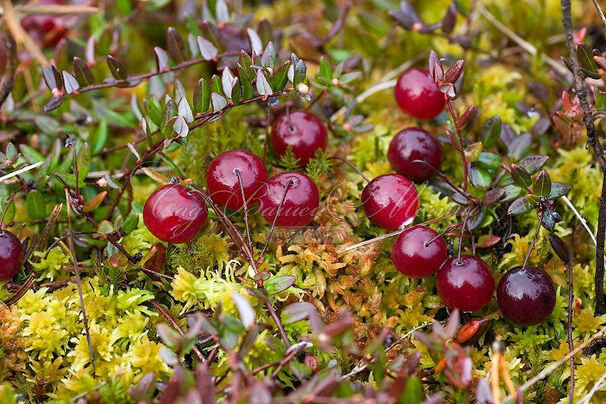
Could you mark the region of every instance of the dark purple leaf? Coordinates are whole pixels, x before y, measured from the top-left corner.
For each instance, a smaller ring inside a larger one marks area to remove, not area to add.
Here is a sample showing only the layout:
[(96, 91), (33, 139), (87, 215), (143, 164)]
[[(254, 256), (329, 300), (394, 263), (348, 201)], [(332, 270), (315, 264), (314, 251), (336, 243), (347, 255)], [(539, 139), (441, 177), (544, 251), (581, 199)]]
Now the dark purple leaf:
[(126, 80), (128, 77), (128, 73), (125, 65), (121, 61), (114, 57), (109, 54), (106, 58), (107, 63), (113, 77), (118, 80)]
[(502, 198), (505, 196), (505, 189), (500, 187), (498, 188), (491, 189), (487, 191), (484, 193), (482, 200), (485, 205), (491, 205), (497, 202)]
[(509, 143), (508, 148), (508, 156), (517, 161), (524, 157), (528, 151), (531, 145), (532, 139), (532, 135), (529, 133), (525, 133), (515, 138)]
[(534, 193), (540, 196), (549, 197), (551, 190), (551, 179), (548, 173), (543, 169), (536, 177), (534, 181), (533, 189)]
[(474, 111), (474, 106), (470, 105), (466, 110), (459, 118), (457, 125), (458, 129), (459, 129), (463, 128), (468, 121)]
[(524, 188), (530, 187), (533, 183), (532, 179), (529, 173), (521, 166), (516, 164), (511, 164), (511, 175), (515, 183), (521, 187)]
[(501, 127), (502, 123), (499, 115), (495, 115), (486, 120), (482, 128), (482, 136), (484, 147), (488, 148), (494, 145), (497, 141), (501, 132)]
[(512, 202), (508, 209), (508, 215), (518, 215), (530, 212), (534, 207), (538, 199), (535, 195), (526, 195), (519, 198)]
[(446, 14), (442, 21), (442, 31), (446, 34), (451, 34), (455, 28), (457, 13), (456, 7), (452, 2), (447, 10)]
[(429, 55), (428, 62), (428, 70), (430, 75), (435, 82), (443, 80), (444, 76), (443, 66), (436, 52), (431, 50)]
[(44, 111), (47, 112), (51, 111), (59, 107), (62, 103), (63, 99), (63, 95), (59, 94), (55, 95), (53, 95), (49, 101), (44, 105)]
[(553, 233), (549, 233), (548, 237), (550, 244), (552, 248), (556, 254), (563, 262), (568, 263), (570, 259), (569, 252), (568, 248), (564, 242), (560, 237)]
[(567, 194), (570, 190), (569, 186), (563, 183), (557, 182), (552, 182), (551, 187), (551, 191), (549, 197), (551, 199), (555, 199)]
[(188, 58), (187, 52), (187, 48), (180, 34), (173, 28), (169, 27), (167, 31), (166, 38), (166, 43), (167, 51), (173, 61), (177, 64), (181, 63)]
[(453, 83), (454, 84), (459, 78), (463, 70), (464, 66), (464, 60), (457, 60), (446, 72), (444, 76), (444, 81), (449, 83)]
[(164, 71), (169, 68), (169, 61), (168, 56), (165, 50), (159, 47), (155, 47), (154, 50), (156, 62), (157, 71), (160, 72)]
[(42, 67), (42, 71), (45, 82), (49, 90), (57, 89), (60, 90), (63, 88), (63, 84), (61, 74), (54, 65), (48, 65)]
[(545, 164), (549, 158), (548, 156), (538, 155), (532, 155), (525, 157), (518, 162), (519, 166), (523, 167), (530, 175), (534, 174), (540, 170)]
[(73, 67), (76, 78), (78, 82), (82, 87), (94, 84), (94, 76), (92, 72), (88, 66), (83, 60), (78, 57), (74, 57), (73, 62)]

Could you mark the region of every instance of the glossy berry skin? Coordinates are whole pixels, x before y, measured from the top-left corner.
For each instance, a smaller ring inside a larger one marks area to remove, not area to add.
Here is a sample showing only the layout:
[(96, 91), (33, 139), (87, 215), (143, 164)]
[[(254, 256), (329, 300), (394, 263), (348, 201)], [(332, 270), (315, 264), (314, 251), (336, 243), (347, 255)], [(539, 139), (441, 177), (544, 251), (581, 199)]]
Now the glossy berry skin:
[(395, 171), (411, 180), (419, 182), (425, 181), (436, 173), (432, 169), (421, 163), (412, 163), (416, 160), (422, 160), (436, 169), (439, 169), (442, 158), (442, 151), (441, 146), (438, 140), (428, 132), (421, 128), (415, 127), (411, 127), (403, 130), (396, 134), (390, 143), (387, 156), (392, 167)]
[(286, 153), (288, 146), (292, 147), (293, 154), (299, 159), (299, 165), (302, 167), (306, 166), (309, 160), (314, 157), (316, 150), (326, 148), (327, 140), (327, 129), (323, 122), (314, 114), (304, 111), (293, 111), (283, 114), (278, 117), (273, 124), (271, 136), (271, 145), (274, 152), (280, 157)]
[(503, 276), (499, 282), (497, 289), (497, 302), (504, 316), (513, 323), (519, 325), (531, 325), (540, 323), (548, 317), (552, 312), (554, 308), (556, 300), (556, 293), (550, 276), (544, 271), (538, 268), (528, 266), (524, 269), (519, 266), (511, 269)]
[[(308, 225), (313, 219), (318, 209), (319, 203), (319, 193), (317, 187), (311, 178), (302, 173), (296, 172), (283, 172), (267, 180), (265, 186), (261, 188), (259, 199), (261, 216), (268, 222), (272, 224), (277, 213), (276, 226), (285, 227), (298, 227)], [(286, 195), (283, 204), (278, 214), (278, 208), (283, 197), (285, 188), (290, 182)]]
[(162, 186), (151, 194), (145, 204), (143, 212), (143, 220), (150, 232), (163, 241), (175, 244), (189, 242), (198, 234), (206, 219), (208, 213), (205, 201), (199, 193), (178, 184)]
[(495, 286), (494, 278), (490, 269), (484, 261), (474, 256), (468, 255), (462, 255), (459, 260), (456, 256), (445, 261), (437, 274), (436, 283), (438, 293), (444, 303), (449, 307), (458, 309), (465, 312), (472, 312), (480, 310), (490, 302)]
[(364, 189), (361, 196), (363, 209), (372, 223), (379, 227), (394, 230), (401, 228), (415, 217), (419, 206), (419, 198), (413, 183), (406, 178), (398, 174), (386, 174), (373, 179)]
[(445, 105), (445, 100), (444, 95), (439, 89), (437, 85), (425, 70), (414, 68), (406, 71), (400, 76), (395, 87), (395, 97), (398, 104), (403, 111), (409, 115), (418, 119), (431, 119), (438, 115), (443, 109)]
[(0, 230), (0, 281), (10, 280), (19, 270), (23, 262), (23, 248), (21, 242), (13, 233), (4, 230)]
[(254, 154), (244, 150), (232, 150), (223, 153), (216, 157), (211, 163), (206, 174), (206, 181), (208, 193), (214, 202), (219, 205), (234, 210), (240, 210), (243, 206), (242, 191), (237, 173), (239, 171), (248, 207), (256, 202), (257, 191), (267, 179), (267, 171), (265, 165), (261, 159)]
[[(68, 29), (62, 23), (65, 19), (64, 17), (47, 15), (41, 15), (31, 14), (24, 17), (21, 21), (22, 26), (32, 39), (38, 43), (41, 47), (52, 47), (57, 45), (60, 40), (64, 37)], [(31, 4), (33, 5), (48, 6), (65, 5), (65, 2), (61, 0), (37, 0)]]
[(439, 269), (442, 264), (447, 258), (447, 247), (443, 238), (434, 230), (424, 226), (414, 226), (401, 233), (393, 244), (391, 252), (391, 259), (398, 271), (407, 276), (414, 278), (423, 278), (435, 274)]

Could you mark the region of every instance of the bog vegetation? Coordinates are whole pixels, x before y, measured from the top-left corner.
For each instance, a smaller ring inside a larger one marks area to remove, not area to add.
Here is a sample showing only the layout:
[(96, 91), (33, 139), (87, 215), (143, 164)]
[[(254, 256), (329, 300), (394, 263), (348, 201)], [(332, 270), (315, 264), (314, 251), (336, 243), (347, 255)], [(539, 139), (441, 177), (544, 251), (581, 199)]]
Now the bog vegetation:
[(604, 290), (604, 248), (606, 232), (606, 118), (606, 19), (597, 1), (391, 0), (234, 1), (220, 0), (1, 1), (0, 88), (0, 402), (169, 403), (253, 402), (258, 403), (448, 403), (563, 402), (597, 403), (606, 401), (606, 308)]

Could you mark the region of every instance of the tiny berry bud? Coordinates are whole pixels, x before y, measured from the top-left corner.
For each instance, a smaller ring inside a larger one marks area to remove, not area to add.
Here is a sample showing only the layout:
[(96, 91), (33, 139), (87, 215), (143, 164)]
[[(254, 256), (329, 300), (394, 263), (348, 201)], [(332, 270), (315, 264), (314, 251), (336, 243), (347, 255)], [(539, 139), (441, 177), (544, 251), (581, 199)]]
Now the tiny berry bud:
[(333, 78), (331, 81), (334, 86), (338, 86), (339, 82), (337, 78)]

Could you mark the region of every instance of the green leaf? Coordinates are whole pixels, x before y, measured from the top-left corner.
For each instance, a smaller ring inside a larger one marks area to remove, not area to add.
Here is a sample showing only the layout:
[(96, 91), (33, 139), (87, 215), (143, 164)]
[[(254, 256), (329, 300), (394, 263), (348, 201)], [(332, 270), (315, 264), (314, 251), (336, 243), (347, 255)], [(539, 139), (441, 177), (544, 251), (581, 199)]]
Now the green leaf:
[(421, 382), (418, 378), (413, 376), (408, 378), (406, 382), (406, 386), (402, 395), (399, 402), (402, 404), (420, 404), (422, 400), (423, 394)]
[(293, 285), (296, 281), (296, 277), (292, 275), (273, 277), (266, 281), (264, 284), (266, 290), (269, 295), (279, 293), (287, 289)]
[(492, 175), (488, 171), (473, 164), (470, 165), (469, 174), (470, 180), (473, 185), (477, 187), (486, 188), (490, 186), (492, 182)]
[(503, 188), (505, 191), (505, 196), (499, 201), (503, 203), (511, 201), (519, 197), (523, 194), (523, 189), (518, 186), (513, 184), (509, 184), (511, 185), (508, 185)]
[(4, 224), (10, 223), (13, 219), (15, 215), (15, 204), (13, 200), (7, 208), (6, 208), (7, 202), (11, 195), (11, 191), (7, 185), (0, 185), (0, 209), (6, 209), (6, 213), (4, 220)]
[(489, 172), (494, 175), (501, 166), (502, 157), (497, 154), (488, 152), (482, 152), (475, 163), (478, 166), (485, 169)]
[(137, 228), (139, 221), (139, 215), (135, 214), (131, 214), (125, 219), (121, 229), (123, 231), (127, 234), (131, 232)]
[(117, 8), (120, 15), (124, 17), (129, 15), (132, 9), (132, 5), (130, 0), (116, 0), (115, 4)]
[(46, 212), (44, 199), (42, 193), (36, 190), (34, 190), (26, 195), (26, 208), (28, 215), (30, 219), (35, 220), (44, 219), (46, 216)]
[(247, 77), (243, 67), (238, 64), (238, 73), (239, 71), (240, 82), (242, 86), (242, 98), (244, 99), (248, 99), (252, 98), (253, 94), (252, 78)]
[(211, 91), (208, 82), (202, 77), (198, 82), (194, 90), (193, 99), (194, 113), (202, 113), (207, 112), (210, 104), (210, 95)]
[(332, 78), (332, 69), (330, 65), (330, 62), (324, 57), (322, 57), (320, 61), (320, 66), (319, 71), (317, 74), (317, 78), (321, 78), (324, 79), (329, 82)]
[(104, 220), (99, 223), (97, 230), (97, 233), (104, 235), (105, 234), (109, 234), (113, 232), (114, 230), (112, 223), (106, 220)]
[(149, 117), (154, 124), (159, 127), (162, 121), (162, 111), (158, 102), (156, 99), (152, 98), (153, 99), (144, 99), (143, 103), (146, 112)]
[(577, 54), (579, 65), (588, 76), (596, 79), (600, 79), (600, 75), (596, 73), (597, 66), (594, 60), (591, 48), (587, 45), (581, 42), (577, 47)]
[(101, 151), (105, 145), (107, 141), (108, 137), (108, 127), (106, 119), (102, 119), (99, 124), (96, 131), (92, 136), (90, 142), (91, 140), (91, 153), (95, 154)]
[(508, 209), (508, 215), (518, 215), (530, 212), (534, 207), (537, 201), (538, 201), (538, 197), (534, 195), (530, 194), (531, 195), (526, 195), (519, 198), (512, 202)]
[(273, 75), (270, 81), (271, 87), (275, 93), (283, 90), (288, 80), (288, 71), (290, 64), (289, 62), (284, 62)]
[(43, 161), (45, 159), (43, 155), (35, 149), (25, 144), (20, 144), (19, 148), (22, 154), (28, 162), (29, 163), (31, 164)]
[(469, 145), (464, 149), (465, 156), (468, 162), (475, 162), (479, 157), (482, 151), (483, 146), (481, 142), (476, 142), (474, 143)]
[(80, 181), (84, 181), (90, 170), (91, 164), (91, 155), (88, 143), (83, 143), (77, 155), (77, 159), (78, 177)]
[(516, 164), (511, 164), (511, 175), (515, 183), (521, 187), (526, 188), (531, 186), (533, 182), (531, 177), (529, 173), (521, 166)]
[(551, 190), (551, 179), (548, 173), (543, 169), (537, 176), (534, 181), (533, 189), (534, 193), (540, 196), (549, 197)]
[(495, 115), (488, 119), (487, 119), (482, 128), (482, 140), (485, 148), (488, 148), (494, 145), (498, 141), (501, 131), (501, 119), (499, 115)]

